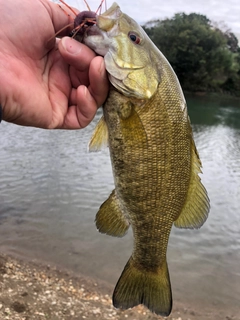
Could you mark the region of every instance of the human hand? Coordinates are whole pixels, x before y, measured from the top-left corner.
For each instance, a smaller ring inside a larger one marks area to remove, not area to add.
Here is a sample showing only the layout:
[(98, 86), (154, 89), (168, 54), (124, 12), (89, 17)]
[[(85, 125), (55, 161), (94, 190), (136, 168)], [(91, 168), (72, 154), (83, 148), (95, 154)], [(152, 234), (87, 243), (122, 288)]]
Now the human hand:
[(108, 82), (102, 57), (95, 57), (94, 52), (84, 45), (70, 38), (64, 38), (56, 41), (54, 36), (60, 29), (69, 24), (69, 18), (58, 5), (47, 0), (0, 0), (1, 13), (0, 28), (0, 103), (3, 109), (3, 120), (21, 125), (48, 128), (76, 129), (85, 127), (93, 118), (97, 109), (105, 100), (108, 92)]

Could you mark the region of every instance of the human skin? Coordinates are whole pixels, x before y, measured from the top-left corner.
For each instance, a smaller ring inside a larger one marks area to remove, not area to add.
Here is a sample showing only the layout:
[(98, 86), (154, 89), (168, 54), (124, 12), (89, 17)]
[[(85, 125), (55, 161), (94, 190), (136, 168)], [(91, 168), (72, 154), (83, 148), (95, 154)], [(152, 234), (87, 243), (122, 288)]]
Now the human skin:
[[(2, 118), (6, 121), (25, 126), (31, 126), (49, 129), (76, 129), (83, 128), (91, 122), (98, 108), (105, 101), (108, 91), (108, 82), (103, 57), (96, 56), (94, 52), (84, 45), (68, 37), (64, 37), (60, 40), (55, 38), (56, 33), (71, 22), (74, 16), (67, 8), (61, 8), (56, 4), (46, 0), (0, 0), (1, 13), (0, 26), (0, 103), (2, 107)], [(69, 28), (59, 34), (63, 36), (68, 34)], [(66, 12), (70, 12), (72, 17), (68, 16)]]

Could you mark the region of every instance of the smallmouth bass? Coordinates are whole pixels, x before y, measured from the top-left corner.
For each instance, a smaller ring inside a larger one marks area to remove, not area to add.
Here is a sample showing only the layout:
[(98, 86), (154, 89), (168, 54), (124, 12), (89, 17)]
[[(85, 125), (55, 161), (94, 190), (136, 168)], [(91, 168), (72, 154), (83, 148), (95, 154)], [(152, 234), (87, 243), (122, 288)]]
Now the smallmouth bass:
[[(170, 314), (172, 306), (172, 293), (166, 257), (168, 241), (172, 225), (181, 228), (200, 228), (207, 218), (209, 210), (209, 200), (205, 189), (200, 180), (201, 162), (193, 140), (191, 125), (188, 117), (186, 103), (178, 80), (173, 70), (164, 56), (152, 42), (143, 30), (132, 18), (121, 12), (120, 8), (115, 2), (106, 12), (96, 17), (96, 23), (89, 23), (81, 35), (81, 41), (91, 48), (98, 54), (104, 56), (106, 68), (112, 85), (107, 99), (103, 107), (103, 117), (97, 125), (89, 145), (90, 151), (96, 151), (105, 145), (109, 146), (115, 185), (115, 189), (101, 206), (96, 216), (96, 226), (100, 232), (119, 237), (124, 236), (131, 224), (134, 238), (133, 252), (118, 281), (113, 294), (113, 305), (118, 308), (126, 309), (142, 304), (157, 314), (165, 316)], [(89, 17), (93, 18), (92, 12)], [(85, 11), (84, 16), (88, 15)]]

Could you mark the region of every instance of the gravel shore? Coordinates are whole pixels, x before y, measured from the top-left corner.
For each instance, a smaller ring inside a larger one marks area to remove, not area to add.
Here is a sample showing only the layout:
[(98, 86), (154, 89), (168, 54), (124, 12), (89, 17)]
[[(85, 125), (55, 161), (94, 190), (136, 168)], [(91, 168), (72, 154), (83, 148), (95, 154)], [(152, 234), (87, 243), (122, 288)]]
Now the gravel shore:
[[(57, 270), (48, 266), (42, 266), (38, 264), (20, 261), (1, 254), (0, 257), (0, 319), (19, 320), (77, 320), (86, 319), (91, 320), (95, 319), (138, 320), (159, 320), (164, 318), (154, 315), (145, 308), (141, 306), (125, 311), (117, 310), (112, 306), (111, 295), (112, 288), (110, 288), (85, 277), (76, 277), (66, 272)], [(189, 309), (175, 301), (172, 314), (166, 319), (173, 320), (233, 320), (240, 319), (232, 315), (227, 316), (219, 313), (219, 310), (202, 311)]]

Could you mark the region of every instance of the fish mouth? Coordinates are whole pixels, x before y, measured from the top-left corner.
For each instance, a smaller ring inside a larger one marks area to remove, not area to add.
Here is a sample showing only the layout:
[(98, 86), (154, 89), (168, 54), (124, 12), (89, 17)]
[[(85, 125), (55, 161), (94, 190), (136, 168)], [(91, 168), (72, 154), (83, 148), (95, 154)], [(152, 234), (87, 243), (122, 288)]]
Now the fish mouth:
[(74, 37), (75, 38), (80, 42), (84, 42), (84, 38), (91, 36), (97, 36), (101, 34), (98, 32), (98, 28), (96, 28), (97, 20), (97, 15), (95, 12), (89, 11), (83, 11), (78, 14), (74, 20), (74, 28), (70, 34), (70, 36)]
[(85, 35), (83, 36), (87, 37), (85, 38), (95, 36), (99, 37), (103, 39), (103, 34), (101, 30), (99, 29), (97, 25), (91, 25), (93, 26), (89, 26), (85, 31)]
[(109, 39), (108, 35), (106, 31), (101, 29), (98, 24), (98, 17), (100, 16), (96, 16), (96, 21), (97, 22), (92, 25), (85, 28), (84, 33), (82, 38), (82, 42), (94, 51), (99, 55), (104, 56), (106, 55), (109, 49)]

